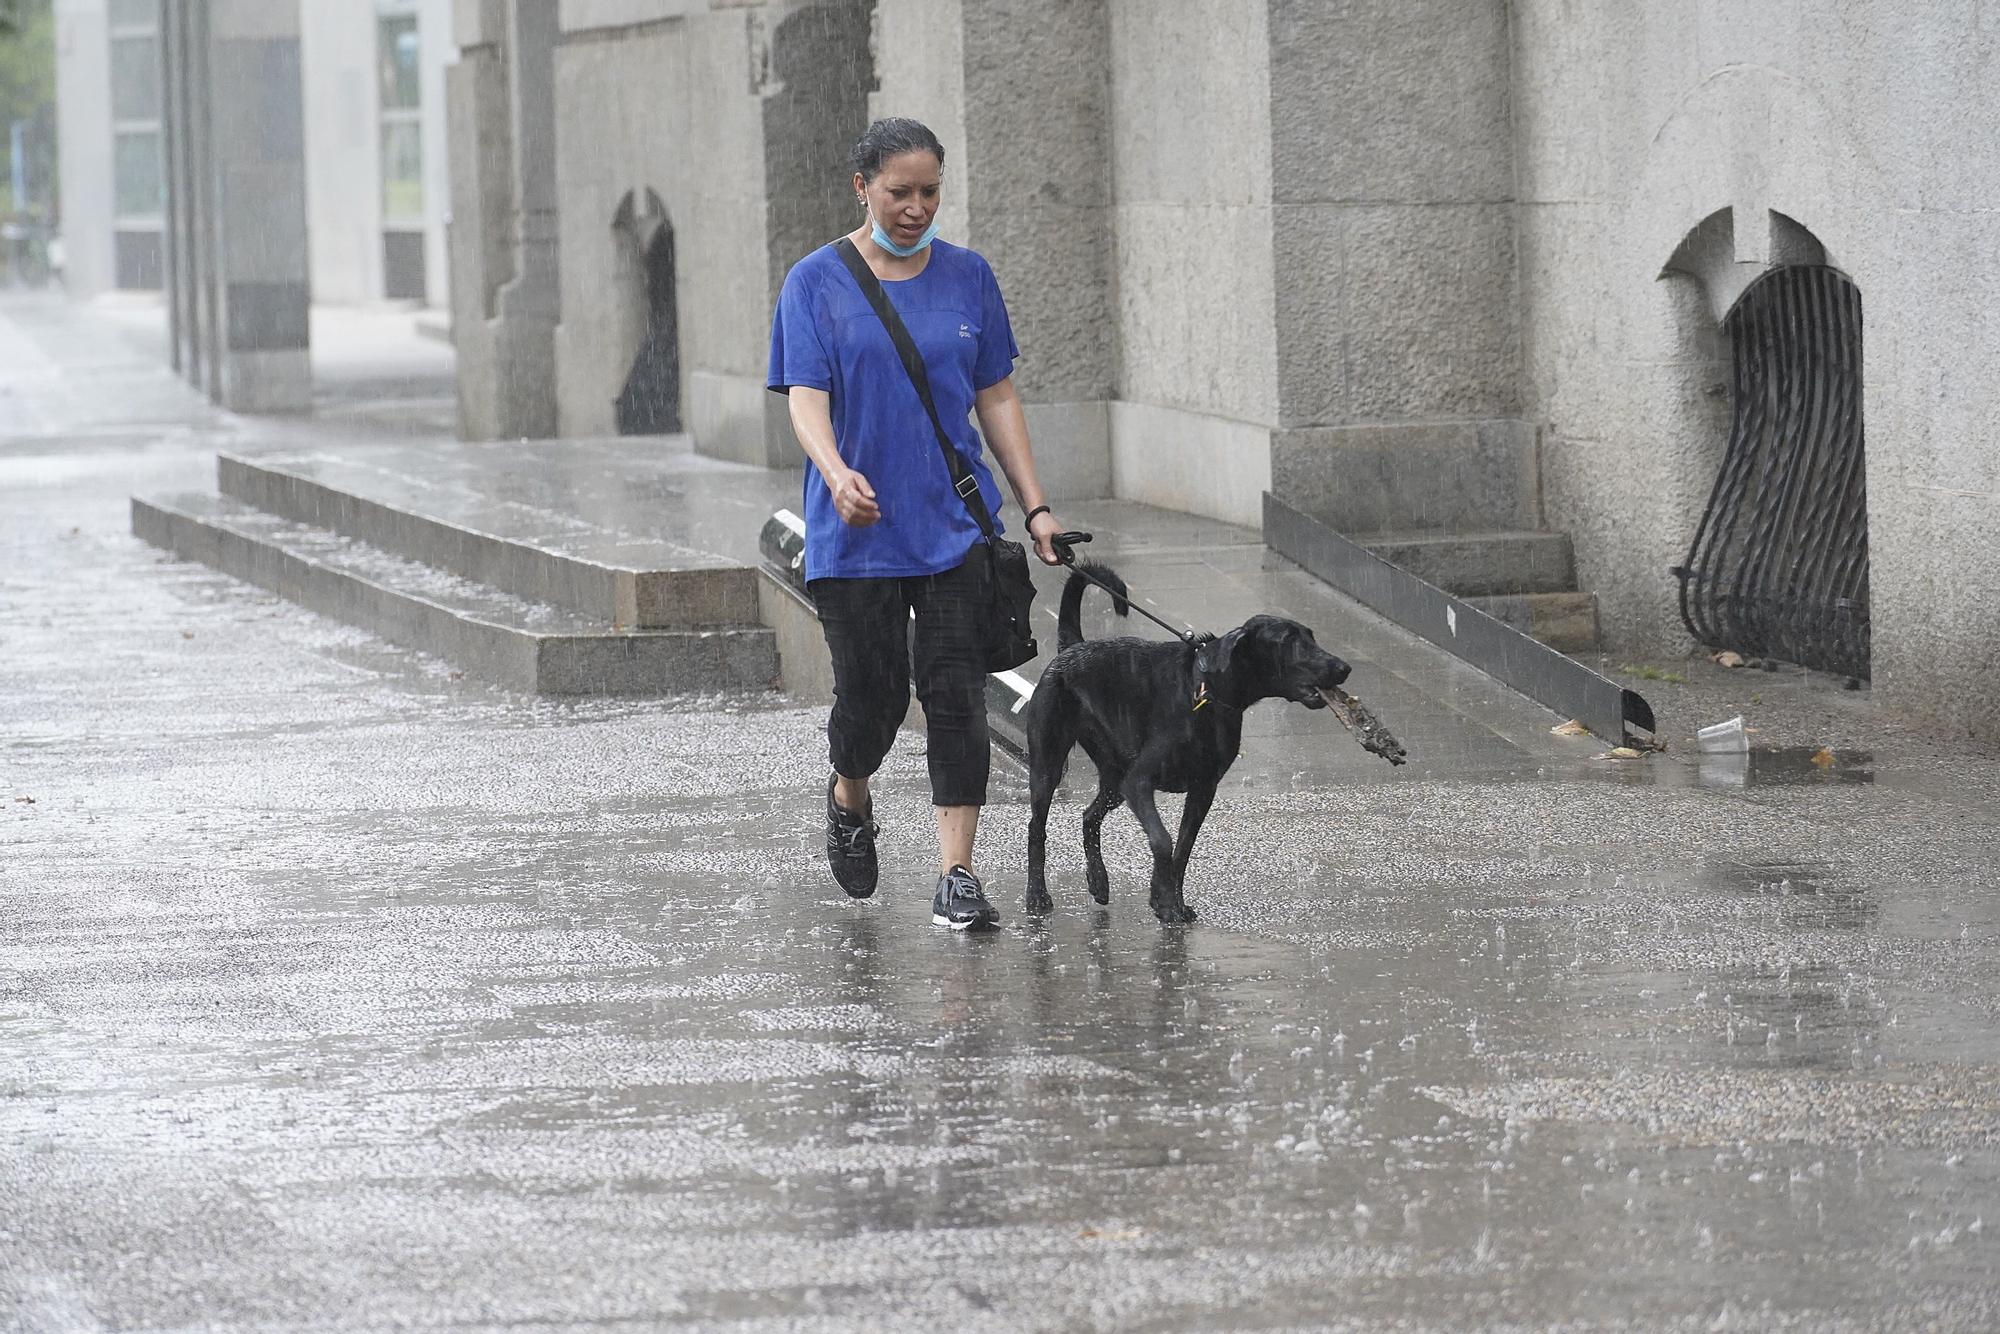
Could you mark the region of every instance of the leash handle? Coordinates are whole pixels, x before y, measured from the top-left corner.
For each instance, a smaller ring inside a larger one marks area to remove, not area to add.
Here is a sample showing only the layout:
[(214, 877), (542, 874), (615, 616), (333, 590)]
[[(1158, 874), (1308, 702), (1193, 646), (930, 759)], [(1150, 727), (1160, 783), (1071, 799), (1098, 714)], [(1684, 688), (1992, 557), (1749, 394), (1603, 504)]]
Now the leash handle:
[(1135, 610), (1185, 643), (1192, 643), (1201, 637), (1195, 631), (1178, 629), (1138, 604), (1128, 593), (1123, 595), (1078, 563), (1071, 547), (1092, 542), (1092, 534), (1088, 532), (1070, 531), (1051, 536), (1051, 544), (1062, 564), (1071, 568), (1075, 575), (1098, 587), (1117, 599), (1122, 599), (1128, 607)]
[(1075, 545), (1090, 543), (1093, 539), (1092, 533), (1081, 531), (1068, 531), (1052, 535), (1050, 539), (1051, 545), (1061, 563), (1072, 568), (1076, 567), (1076, 557), (1071, 548)]

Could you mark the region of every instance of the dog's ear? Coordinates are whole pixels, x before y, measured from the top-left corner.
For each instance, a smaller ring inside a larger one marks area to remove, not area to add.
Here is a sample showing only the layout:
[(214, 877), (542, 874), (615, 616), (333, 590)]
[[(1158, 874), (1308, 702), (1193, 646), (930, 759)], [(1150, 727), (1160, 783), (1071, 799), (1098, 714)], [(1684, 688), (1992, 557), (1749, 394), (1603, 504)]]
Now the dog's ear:
[(1202, 660), (1205, 665), (1205, 675), (1213, 677), (1227, 677), (1235, 668), (1235, 656), (1244, 636), (1246, 627), (1239, 626), (1209, 643), (1202, 651)]

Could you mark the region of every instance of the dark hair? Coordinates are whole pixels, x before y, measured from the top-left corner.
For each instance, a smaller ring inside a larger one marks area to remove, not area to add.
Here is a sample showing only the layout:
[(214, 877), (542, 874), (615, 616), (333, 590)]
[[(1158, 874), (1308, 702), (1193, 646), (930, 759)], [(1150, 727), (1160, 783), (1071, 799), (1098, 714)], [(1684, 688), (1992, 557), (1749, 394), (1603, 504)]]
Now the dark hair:
[(942, 144), (931, 130), (920, 122), (910, 118), (892, 117), (877, 120), (869, 125), (850, 151), (850, 169), (860, 174), (865, 182), (873, 182), (886, 160), (907, 152), (922, 151), (932, 153), (942, 167), (945, 155)]

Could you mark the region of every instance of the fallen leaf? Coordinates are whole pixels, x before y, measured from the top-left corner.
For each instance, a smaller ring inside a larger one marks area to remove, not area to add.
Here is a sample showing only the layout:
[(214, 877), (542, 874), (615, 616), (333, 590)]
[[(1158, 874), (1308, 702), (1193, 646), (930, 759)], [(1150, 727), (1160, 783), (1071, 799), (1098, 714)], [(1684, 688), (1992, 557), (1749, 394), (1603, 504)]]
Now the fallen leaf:
[(14, 799), (17, 804), (36, 804), (36, 799), (31, 796), (22, 795), (18, 796)]
[(1713, 656), (1712, 661), (1726, 668), (1740, 668), (1746, 663), (1742, 655), (1734, 651), (1723, 651)]
[(185, 640), (192, 640), (195, 636), (194, 632), (188, 631), (181, 632), (181, 637)]
[(1617, 747), (1608, 752), (1611, 757), (1620, 759), (1639, 758), (1642, 752), (1630, 747)]
[(1816, 766), (1826, 768), (1833, 766), (1837, 762), (1833, 753), (1828, 747), (1822, 747), (1810, 757), (1810, 762)]
[(1587, 728), (1577, 720), (1573, 719), (1566, 722), (1550, 728), (1551, 734), (1563, 736), (1575, 736), (1587, 734)]

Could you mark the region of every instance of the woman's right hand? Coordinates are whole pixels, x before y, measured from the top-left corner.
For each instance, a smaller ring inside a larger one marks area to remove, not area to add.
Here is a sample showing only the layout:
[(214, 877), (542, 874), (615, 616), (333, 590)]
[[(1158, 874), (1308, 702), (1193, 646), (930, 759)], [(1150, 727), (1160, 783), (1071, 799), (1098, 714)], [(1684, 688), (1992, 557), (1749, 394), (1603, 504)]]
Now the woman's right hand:
[(873, 488), (860, 472), (848, 469), (838, 475), (829, 487), (836, 513), (849, 526), (866, 527), (877, 523), (881, 516)]

